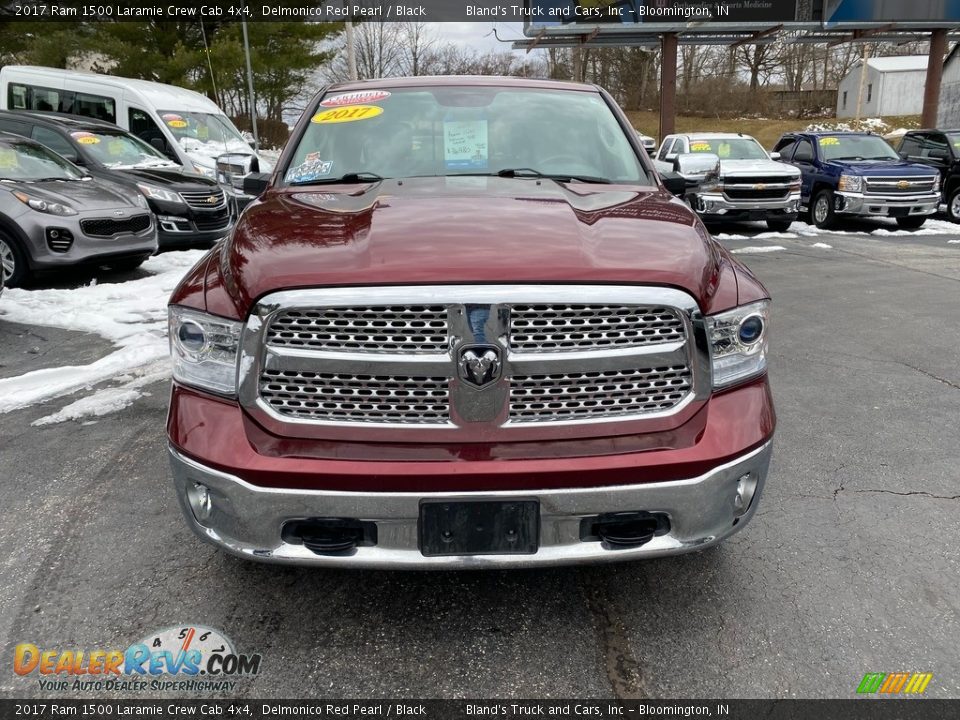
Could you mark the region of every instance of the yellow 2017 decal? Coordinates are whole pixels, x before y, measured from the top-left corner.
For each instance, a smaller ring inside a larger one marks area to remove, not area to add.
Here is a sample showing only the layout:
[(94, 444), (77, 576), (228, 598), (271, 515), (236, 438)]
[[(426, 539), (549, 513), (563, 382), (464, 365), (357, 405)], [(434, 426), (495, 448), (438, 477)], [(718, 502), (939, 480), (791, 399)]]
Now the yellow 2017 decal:
[(709, 152), (711, 149), (711, 145), (706, 142), (693, 142), (690, 146), (691, 152)]
[(820, 146), (832, 146), (840, 144), (839, 138), (833, 137), (824, 137), (819, 139)]
[(383, 113), (383, 108), (377, 106), (365, 105), (357, 105), (331, 109), (316, 114), (311, 118), (311, 122), (321, 124), (326, 124), (348, 122), (373, 118)]
[(179, 129), (186, 128), (188, 125), (187, 121), (182, 120), (171, 120), (167, 121), (168, 126)]
[(87, 145), (98, 144), (100, 143), (100, 139), (97, 137), (88, 135), (86, 136), (77, 137), (76, 139), (78, 143)]

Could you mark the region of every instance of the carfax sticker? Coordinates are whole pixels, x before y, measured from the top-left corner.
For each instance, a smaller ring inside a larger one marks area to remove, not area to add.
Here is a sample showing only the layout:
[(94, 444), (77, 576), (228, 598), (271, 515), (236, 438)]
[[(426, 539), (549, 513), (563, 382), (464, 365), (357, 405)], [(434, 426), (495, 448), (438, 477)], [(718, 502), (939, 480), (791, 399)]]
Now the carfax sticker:
[(840, 144), (839, 138), (833, 137), (824, 137), (819, 139), (819, 144), (822, 146), (834, 146)]
[(377, 90), (368, 90), (345, 93), (326, 98), (319, 104), (324, 107), (338, 107), (370, 103), (379, 102), (390, 97), (391, 93), (387, 91)]
[(356, 105), (345, 107), (332, 109), (317, 113), (311, 119), (311, 123), (326, 124), (349, 122), (373, 118), (383, 113), (383, 108), (377, 106), (365, 105)]
[(79, 131), (70, 134), (78, 143), (87, 145), (98, 144), (100, 143), (100, 139), (94, 135), (87, 132)]
[(332, 169), (333, 162), (320, 159), (319, 153), (310, 153), (304, 158), (304, 162), (288, 171), (285, 176), (286, 182), (303, 182), (318, 179), (327, 176)]

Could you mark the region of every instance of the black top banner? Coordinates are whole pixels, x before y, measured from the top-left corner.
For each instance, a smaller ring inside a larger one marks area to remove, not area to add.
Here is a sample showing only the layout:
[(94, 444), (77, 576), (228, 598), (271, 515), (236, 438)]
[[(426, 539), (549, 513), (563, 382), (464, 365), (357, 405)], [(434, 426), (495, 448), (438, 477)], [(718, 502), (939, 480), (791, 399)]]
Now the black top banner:
[(292, 21), (337, 22), (346, 20), (387, 22), (428, 21), (525, 22), (529, 24), (592, 23), (617, 23), (631, 24), (644, 21), (705, 21), (725, 23), (794, 21), (795, 4), (790, 0), (644, 0), (172, 0), (117, 0), (111, 1), (83, 0), (0, 0), (0, 18), (8, 20), (45, 21), (190, 21)]

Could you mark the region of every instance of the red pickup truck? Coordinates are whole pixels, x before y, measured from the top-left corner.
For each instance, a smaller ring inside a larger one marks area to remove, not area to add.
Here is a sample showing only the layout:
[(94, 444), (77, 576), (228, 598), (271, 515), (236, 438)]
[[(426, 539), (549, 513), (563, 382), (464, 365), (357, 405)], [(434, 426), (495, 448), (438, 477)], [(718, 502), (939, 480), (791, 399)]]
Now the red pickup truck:
[(335, 85), (319, 93), (297, 125), (272, 177), (248, 177), (247, 185), (263, 194), (245, 210), (232, 235), (200, 261), (174, 291), (168, 310), (174, 377), (167, 427), (174, 482), (187, 522), (200, 537), (246, 559), (283, 563), (382, 568), (487, 568), (637, 559), (704, 549), (742, 528), (755, 512), (768, 469), (776, 419), (766, 372), (769, 297), (761, 283), (712, 239), (696, 216), (666, 189), (679, 178), (659, 178), (620, 108), (596, 86), (526, 79), (482, 78), (413, 78)]

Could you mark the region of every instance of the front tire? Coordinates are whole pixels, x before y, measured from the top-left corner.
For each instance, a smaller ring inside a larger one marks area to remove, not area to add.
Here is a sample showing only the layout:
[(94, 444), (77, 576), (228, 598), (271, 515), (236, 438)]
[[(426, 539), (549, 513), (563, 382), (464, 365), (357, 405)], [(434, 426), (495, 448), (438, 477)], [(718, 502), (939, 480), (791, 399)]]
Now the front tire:
[(925, 222), (927, 216), (910, 216), (906, 217), (900, 217), (896, 219), (898, 226), (902, 229), (919, 229)]
[(810, 218), (812, 222), (817, 228), (826, 230), (831, 229), (836, 226), (836, 217), (834, 209), (834, 194), (830, 189), (825, 189), (817, 193), (810, 208)]
[(3, 274), (4, 287), (17, 287), (30, 275), (25, 256), (15, 241), (5, 234), (0, 232), (0, 270)]
[(954, 189), (952, 190), (948, 198), (947, 205), (947, 213), (950, 220), (956, 223), (960, 223), (960, 184)]

